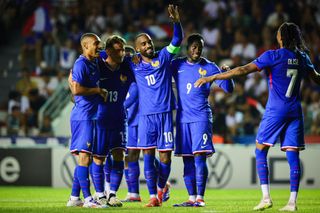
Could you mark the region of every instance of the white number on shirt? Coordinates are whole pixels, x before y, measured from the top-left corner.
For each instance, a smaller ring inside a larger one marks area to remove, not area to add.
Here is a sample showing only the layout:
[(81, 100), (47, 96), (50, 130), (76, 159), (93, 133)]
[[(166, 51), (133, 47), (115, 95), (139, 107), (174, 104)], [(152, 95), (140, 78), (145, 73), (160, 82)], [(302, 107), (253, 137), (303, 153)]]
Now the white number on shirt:
[(173, 136), (172, 132), (164, 132), (165, 142), (169, 143), (167, 142), (173, 142)]
[(150, 76), (146, 76), (145, 79), (147, 80), (148, 86), (153, 85), (157, 82), (156, 81), (154, 75), (148, 75)]
[(298, 73), (297, 69), (287, 69), (287, 77), (291, 78), (290, 83), (286, 92), (286, 95), (284, 95), (288, 98), (290, 98), (292, 94), (292, 92), (294, 88), (298, 74)]
[(208, 139), (208, 135), (206, 133), (204, 134), (203, 135), (203, 142), (204, 140), (203, 145), (206, 145)]
[(116, 91), (108, 91), (109, 102), (117, 102), (118, 96), (118, 92)]
[(189, 94), (191, 90), (192, 86), (192, 84), (191, 83), (187, 83), (187, 94)]

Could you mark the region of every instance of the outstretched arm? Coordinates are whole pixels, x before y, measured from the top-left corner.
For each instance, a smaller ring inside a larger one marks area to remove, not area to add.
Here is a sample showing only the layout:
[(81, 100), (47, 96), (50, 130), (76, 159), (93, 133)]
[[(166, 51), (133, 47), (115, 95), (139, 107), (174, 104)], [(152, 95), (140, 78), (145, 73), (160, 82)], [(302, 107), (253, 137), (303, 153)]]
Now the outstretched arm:
[(183, 32), (182, 27), (180, 21), (180, 16), (178, 10), (178, 6), (170, 5), (168, 7), (169, 16), (172, 20), (174, 24), (173, 37), (171, 42), (169, 46), (168, 47), (168, 52), (176, 54), (179, 50), (179, 48), (182, 42), (183, 38)]
[(202, 85), (210, 82), (210, 83), (216, 80), (220, 80), (231, 79), (231, 78), (249, 74), (250, 73), (257, 71), (258, 71), (258, 67), (253, 63), (249, 63), (249, 64), (242, 66), (237, 67), (229, 71), (223, 73), (210, 76), (198, 79), (194, 84), (194, 87), (201, 87)]

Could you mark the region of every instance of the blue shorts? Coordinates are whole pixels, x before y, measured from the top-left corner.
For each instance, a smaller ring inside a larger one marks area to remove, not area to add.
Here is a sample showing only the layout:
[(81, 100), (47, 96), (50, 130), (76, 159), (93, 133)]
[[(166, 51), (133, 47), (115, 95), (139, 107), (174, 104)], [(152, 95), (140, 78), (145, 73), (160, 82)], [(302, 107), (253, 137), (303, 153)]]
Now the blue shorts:
[(126, 136), (125, 127), (121, 128), (113, 129), (107, 129), (105, 125), (102, 123), (105, 123), (98, 120), (97, 123), (97, 144), (94, 148), (94, 149), (97, 154), (97, 155), (105, 157), (108, 153), (115, 149), (120, 149), (118, 148), (125, 150), (126, 144)]
[(177, 123), (176, 136), (175, 156), (193, 156), (199, 153), (204, 153), (208, 156), (211, 156), (215, 152), (214, 147), (212, 141), (212, 124), (209, 122), (195, 122), (191, 123)]
[(300, 150), (305, 149), (303, 121), (303, 118), (295, 118), (277, 117), (263, 116), (262, 120), (260, 124), (256, 139), (257, 143), (270, 146), (274, 146), (279, 138), (280, 139), (280, 143), (281, 148), (282, 152), (288, 148), (296, 148)]
[(127, 144), (126, 148), (129, 149), (139, 149), (137, 148), (138, 134), (138, 126), (128, 126), (127, 131), (127, 138), (128, 136)]
[(138, 140), (137, 149), (152, 149), (156, 148), (160, 151), (172, 151), (174, 147), (173, 126), (172, 116), (172, 112), (161, 113), (148, 115), (142, 115), (139, 117), (138, 130)]
[(95, 146), (96, 140), (96, 136), (95, 131), (96, 121), (92, 120), (72, 120), (71, 122), (70, 120), (71, 128), (71, 139), (70, 152), (74, 154), (78, 154), (80, 152), (84, 152), (88, 153), (93, 154), (93, 147)]

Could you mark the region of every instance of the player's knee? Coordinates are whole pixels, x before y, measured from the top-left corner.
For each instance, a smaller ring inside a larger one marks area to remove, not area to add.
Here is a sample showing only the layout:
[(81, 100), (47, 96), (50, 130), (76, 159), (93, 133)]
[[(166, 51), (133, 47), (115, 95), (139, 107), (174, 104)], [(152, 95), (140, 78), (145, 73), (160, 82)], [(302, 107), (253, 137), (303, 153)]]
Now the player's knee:
[(258, 144), (260, 143), (256, 142), (256, 149), (263, 151), (268, 151), (269, 150), (269, 146), (262, 144)]
[(80, 152), (79, 155), (79, 165), (82, 166), (88, 166), (90, 162), (90, 155), (87, 153)]
[(159, 154), (160, 160), (162, 163), (169, 164), (171, 161), (171, 152), (160, 152)]
[(135, 162), (139, 160), (139, 158), (140, 150), (128, 150), (128, 154), (127, 159), (128, 157), (128, 162)]
[(105, 159), (105, 157), (99, 157), (95, 156), (94, 155), (93, 160), (96, 165), (102, 165)]
[(120, 149), (116, 149), (112, 151), (112, 154), (113, 160), (118, 161), (124, 161), (124, 150)]

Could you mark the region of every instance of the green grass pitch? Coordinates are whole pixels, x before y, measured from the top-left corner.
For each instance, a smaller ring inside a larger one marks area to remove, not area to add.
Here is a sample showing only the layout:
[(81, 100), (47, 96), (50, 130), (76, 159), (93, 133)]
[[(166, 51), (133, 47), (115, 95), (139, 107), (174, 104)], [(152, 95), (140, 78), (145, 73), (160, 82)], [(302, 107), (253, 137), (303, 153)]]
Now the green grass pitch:
[[(111, 212), (168, 212), (176, 213), (181, 212), (200, 212), (204, 213), (225, 212), (253, 212), (252, 208), (260, 201), (261, 193), (259, 189), (254, 190), (244, 189), (231, 190), (225, 189), (207, 189), (205, 199), (207, 207), (202, 208), (176, 208), (172, 207), (173, 204), (182, 202), (187, 200), (187, 194), (186, 190), (172, 188), (170, 200), (164, 203), (162, 207), (148, 208), (143, 207), (149, 198), (145, 189), (141, 191), (143, 203), (124, 203), (124, 206), (120, 208), (96, 209), (74, 208), (69, 208), (65, 207), (70, 191), (69, 189), (56, 189), (44, 187), (0, 187), (0, 213), (18, 212), (29, 213), (37, 212), (41, 213), (54, 212), (60, 213), (61, 212), (100, 212), (104, 211)], [(298, 198), (298, 212), (320, 212), (320, 189), (301, 189)], [(289, 193), (289, 189), (272, 189), (271, 194), (274, 204), (273, 208), (265, 210), (265, 212), (279, 212), (278, 209), (284, 206), (288, 199)], [(118, 198), (124, 198), (126, 194), (126, 189), (121, 189), (118, 193)]]

